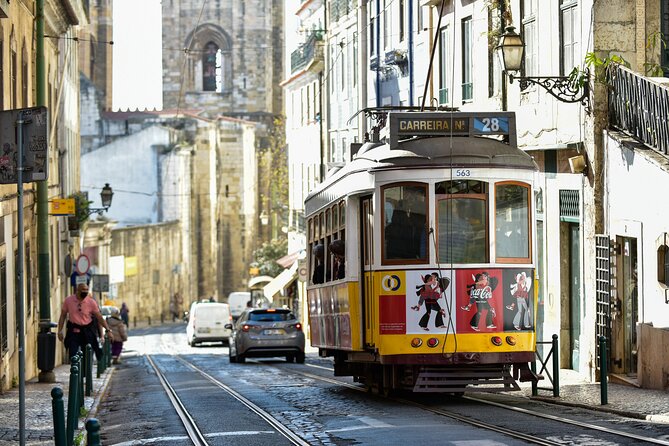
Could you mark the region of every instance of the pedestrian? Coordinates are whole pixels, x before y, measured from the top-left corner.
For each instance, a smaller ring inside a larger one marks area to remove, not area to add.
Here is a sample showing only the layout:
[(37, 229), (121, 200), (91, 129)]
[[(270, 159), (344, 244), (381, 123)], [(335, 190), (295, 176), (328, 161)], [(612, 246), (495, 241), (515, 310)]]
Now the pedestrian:
[(111, 345), (112, 359), (114, 364), (120, 364), (120, 357), (124, 343), (128, 339), (126, 327), (120, 316), (119, 308), (113, 307), (111, 311), (111, 316), (107, 319), (107, 323), (112, 331), (114, 340)]
[[(113, 335), (110, 330), (109, 326), (103, 317), (95, 300), (90, 296), (88, 285), (83, 282), (76, 287), (76, 293), (67, 297), (63, 303), (62, 309), (57, 328), (58, 338), (63, 341), (65, 346), (68, 350), (69, 358), (73, 357), (79, 350), (84, 351), (87, 344), (91, 345), (99, 361), (102, 356), (102, 352), (98, 338), (98, 330), (93, 318), (95, 318), (100, 326), (105, 327), (110, 338), (113, 342)], [(66, 330), (66, 334), (63, 336), (63, 328), (67, 318)]]
[(129, 327), (129, 318), (128, 313), (129, 315), (129, 310), (125, 302), (123, 302), (120, 311), (120, 316), (123, 322), (126, 326), (127, 327)]

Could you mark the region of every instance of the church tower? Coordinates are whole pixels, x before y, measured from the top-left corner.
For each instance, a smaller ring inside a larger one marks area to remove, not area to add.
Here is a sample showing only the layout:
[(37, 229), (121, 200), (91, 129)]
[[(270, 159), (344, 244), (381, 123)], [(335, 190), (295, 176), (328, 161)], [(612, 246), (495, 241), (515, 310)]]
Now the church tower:
[(278, 84), (282, 80), (283, 26), (283, 0), (236, 0), (225, 2), (218, 0), (204, 1), (182, 0), (163, 0), (163, 109), (201, 109), (210, 117), (221, 115), (258, 120), (264, 114), (278, 115), (282, 109), (282, 89)]

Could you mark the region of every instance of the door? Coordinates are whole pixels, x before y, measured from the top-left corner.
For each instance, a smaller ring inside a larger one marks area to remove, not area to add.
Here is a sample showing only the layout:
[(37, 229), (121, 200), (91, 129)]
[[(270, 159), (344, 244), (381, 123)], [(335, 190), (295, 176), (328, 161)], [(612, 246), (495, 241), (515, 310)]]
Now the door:
[(637, 238), (623, 237), (617, 237), (619, 252), (617, 266), (617, 294), (612, 313), (613, 322), (612, 331), (612, 355), (612, 372), (634, 376), (637, 371), (637, 349), (636, 326), (638, 318), (637, 242)]
[(373, 226), (373, 205), (372, 196), (366, 196), (361, 198), (361, 218), (360, 225), (361, 243), (362, 275), (363, 284), (362, 289), (364, 327), (364, 346), (372, 346), (375, 344), (374, 331), (377, 316), (374, 295), (374, 286), (372, 268), (374, 261)]
[(580, 265), (580, 225), (571, 223), (569, 226), (569, 263), (570, 279), (569, 283), (570, 309), (570, 338), (571, 360), (571, 368), (578, 371), (579, 370), (580, 352), (581, 316), (581, 288)]

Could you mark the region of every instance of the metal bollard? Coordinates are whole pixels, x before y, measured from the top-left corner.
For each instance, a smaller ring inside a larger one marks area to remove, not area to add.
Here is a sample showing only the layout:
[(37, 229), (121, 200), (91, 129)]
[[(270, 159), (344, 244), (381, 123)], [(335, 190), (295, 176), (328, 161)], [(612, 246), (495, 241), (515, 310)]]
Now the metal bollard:
[(105, 369), (104, 366), (104, 351), (100, 358), (97, 362), (97, 378), (100, 378)]
[(92, 372), (93, 364), (92, 356), (93, 356), (92, 346), (89, 344), (87, 344), (85, 354), (86, 373), (85, 394), (87, 396), (91, 396), (92, 392), (93, 382)]
[(52, 407), (54, 431), (54, 440), (56, 446), (66, 446), (65, 416), (64, 411), (63, 392), (60, 387), (54, 387), (51, 392), (52, 400)]
[(78, 385), (79, 379), (78, 356), (76, 355), (71, 358), (70, 378), (68, 392), (68, 409), (67, 414), (66, 437), (67, 446), (71, 446), (73, 443), (74, 432), (76, 429), (78, 422), (79, 409), (78, 400)]
[(90, 418), (90, 419), (86, 421), (85, 426), (87, 433), (87, 446), (100, 446), (100, 424), (98, 420), (94, 418)]
[(136, 328), (137, 326), (137, 321), (136, 317), (133, 317), (133, 328)]
[(164, 313), (161, 312), (160, 316), (161, 324), (161, 326), (164, 322)]
[[(79, 350), (78, 354), (79, 358), (79, 378), (78, 382), (79, 386), (78, 391), (79, 404), (79, 408), (83, 408), (85, 400), (84, 399), (84, 387), (85, 365), (85, 360), (84, 356), (83, 351)], [(78, 411), (78, 416), (81, 411)]]
[(107, 334), (105, 337), (105, 350), (106, 368), (111, 367), (111, 342)]
[(600, 336), (599, 340), (600, 344), (600, 378), (601, 400), (601, 405), (608, 405), (608, 375), (607, 342), (605, 336)]
[[(538, 396), (538, 386), (537, 381), (533, 380), (532, 381), (532, 396)], [(530, 368), (533, 374), (536, 375), (536, 358), (534, 361), (530, 362)]]
[(558, 335), (553, 333), (552, 337), (553, 367), (553, 393), (554, 397), (559, 397), (559, 378), (560, 368), (559, 364)]
[(150, 327), (151, 323), (151, 318), (152, 317), (148, 316), (148, 324)]

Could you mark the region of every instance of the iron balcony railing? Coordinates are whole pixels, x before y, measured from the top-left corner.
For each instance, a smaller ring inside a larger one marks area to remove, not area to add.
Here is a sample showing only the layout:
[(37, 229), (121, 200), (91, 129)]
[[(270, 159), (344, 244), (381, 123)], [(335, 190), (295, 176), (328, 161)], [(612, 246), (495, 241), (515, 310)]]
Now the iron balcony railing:
[(313, 60), (323, 60), (323, 31), (314, 31), (309, 36), (304, 44), (303, 44), (291, 54), (291, 74), (305, 67)]
[(612, 126), (632, 136), (651, 148), (666, 155), (669, 155), (669, 88), (652, 81), (645, 77), (641, 76), (622, 66), (617, 66), (609, 69), (607, 76), (611, 88), (609, 94), (609, 121)]

